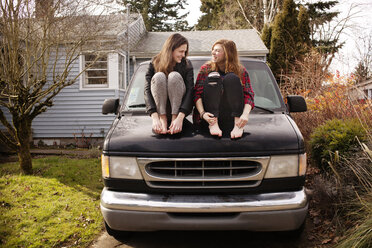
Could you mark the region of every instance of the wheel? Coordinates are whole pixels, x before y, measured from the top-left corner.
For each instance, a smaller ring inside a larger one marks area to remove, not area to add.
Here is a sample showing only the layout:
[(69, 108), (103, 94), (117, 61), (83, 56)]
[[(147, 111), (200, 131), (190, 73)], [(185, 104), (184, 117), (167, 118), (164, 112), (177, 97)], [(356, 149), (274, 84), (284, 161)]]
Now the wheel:
[(105, 221), (105, 226), (107, 233), (111, 236), (112, 236), (116, 239), (120, 241), (128, 241), (131, 237), (133, 234), (133, 232), (127, 231), (123, 231), (111, 229)]
[(284, 232), (284, 235), (288, 237), (289, 238), (295, 239), (299, 239), (304, 231), (305, 230), (306, 222), (306, 218), (303, 223), (302, 223), (300, 227), (294, 230)]

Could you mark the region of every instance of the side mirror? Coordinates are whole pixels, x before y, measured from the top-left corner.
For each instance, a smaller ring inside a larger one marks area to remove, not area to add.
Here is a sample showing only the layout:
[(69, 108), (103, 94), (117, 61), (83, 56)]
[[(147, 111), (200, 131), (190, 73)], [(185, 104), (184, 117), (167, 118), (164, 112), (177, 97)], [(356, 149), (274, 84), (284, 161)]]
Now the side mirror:
[(105, 100), (102, 106), (102, 114), (106, 115), (112, 113), (117, 114), (120, 106), (118, 97), (115, 99), (105, 99)]
[(290, 95), (288, 96), (287, 97), (287, 102), (289, 110), (289, 112), (303, 112), (307, 111), (307, 105), (305, 100), (302, 96), (294, 95)]

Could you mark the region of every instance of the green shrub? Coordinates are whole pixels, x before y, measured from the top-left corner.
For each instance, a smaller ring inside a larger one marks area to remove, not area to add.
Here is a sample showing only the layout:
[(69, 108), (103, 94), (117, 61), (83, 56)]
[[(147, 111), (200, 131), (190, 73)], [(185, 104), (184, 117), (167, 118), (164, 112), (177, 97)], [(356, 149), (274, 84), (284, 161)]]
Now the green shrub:
[(337, 119), (333, 119), (328, 121), (324, 124), (316, 128), (310, 137), (311, 155), (314, 160), (318, 166), (322, 169), (326, 169), (327, 167), (328, 161), (330, 161), (330, 152), (335, 152), (337, 151), (341, 154), (345, 154), (351, 151), (358, 143), (356, 136), (361, 141), (365, 140), (366, 133), (359, 121), (355, 119), (343, 120)]

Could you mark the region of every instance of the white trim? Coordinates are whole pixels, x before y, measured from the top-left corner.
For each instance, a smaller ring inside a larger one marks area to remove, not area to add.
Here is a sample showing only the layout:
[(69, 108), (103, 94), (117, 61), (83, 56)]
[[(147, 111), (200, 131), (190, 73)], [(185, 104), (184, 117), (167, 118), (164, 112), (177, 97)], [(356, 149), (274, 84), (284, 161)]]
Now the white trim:
[(127, 75), (127, 56), (122, 53), (123, 52), (118, 52), (118, 57), (119, 55), (123, 57), (123, 67), (124, 79), (122, 80), (124, 80), (123, 84), (124, 82), (124, 87), (122, 88), (120, 87), (119, 74), (119, 61), (117, 65), (118, 72), (117, 70), (118, 80), (118, 89), (121, 90), (126, 90), (126, 83), (127, 79), (126, 81)]
[(108, 79), (109, 87), (107, 88), (113, 89), (117, 89), (119, 88), (118, 81), (118, 72), (117, 68), (118, 62), (118, 53), (109, 53), (110, 54), (107, 54), (108, 69), (107, 67), (108, 75)]
[[(119, 81), (119, 55), (124, 57), (124, 62), (124, 87), (126, 87), (127, 81), (126, 77), (127, 75), (127, 56), (123, 54), (123, 53), (119, 51), (113, 52), (107, 52), (107, 77), (108, 83), (105, 85), (84, 85), (84, 73), (81, 74), (79, 78), (79, 88), (81, 91), (88, 90), (115, 90), (126, 91), (126, 88), (120, 88)], [(80, 73), (83, 69), (84, 63), (84, 54), (79, 55), (79, 69)]]
[[(89, 90), (112, 90), (112, 88), (110, 86), (110, 76), (109, 69), (110, 65), (109, 60), (110, 53), (107, 53), (107, 84), (102, 85), (96, 84), (98, 85), (86, 85), (84, 84), (85, 76), (85, 72), (80, 74), (79, 81), (79, 89), (80, 91)], [(79, 56), (79, 72), (81, 72), (84, 68), (85, 54), (87, 54), (88, 53), (84, 53)]]

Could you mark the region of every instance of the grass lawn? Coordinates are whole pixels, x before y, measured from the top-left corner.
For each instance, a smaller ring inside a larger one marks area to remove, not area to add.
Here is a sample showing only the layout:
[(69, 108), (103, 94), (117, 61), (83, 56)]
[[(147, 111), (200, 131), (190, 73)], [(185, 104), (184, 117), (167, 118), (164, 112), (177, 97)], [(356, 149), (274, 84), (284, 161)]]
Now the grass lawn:
[(30, 176), (20, 175), (19, 163), (0, 164), (0, 247), (85, 247), (99, 234), (103, 227), (102, 217), (99, 208), (99, 199), (103, 184), (101, 178), (100, 159), (75, 159), (59, 156), (33, 159), (34, 175)]

